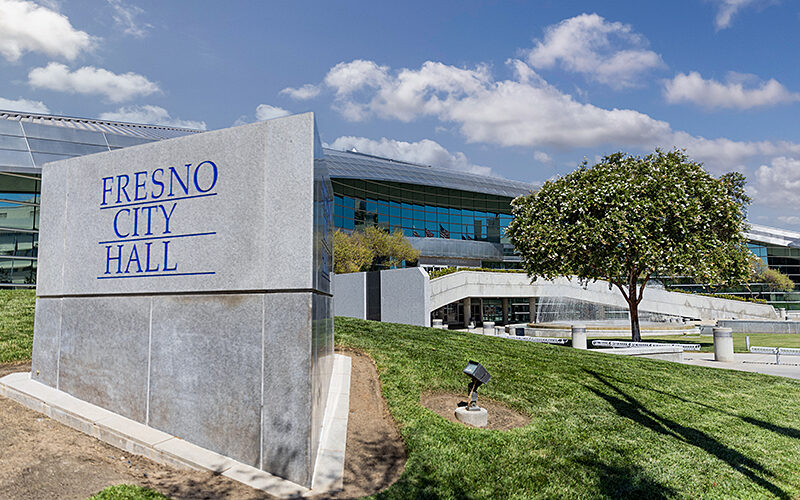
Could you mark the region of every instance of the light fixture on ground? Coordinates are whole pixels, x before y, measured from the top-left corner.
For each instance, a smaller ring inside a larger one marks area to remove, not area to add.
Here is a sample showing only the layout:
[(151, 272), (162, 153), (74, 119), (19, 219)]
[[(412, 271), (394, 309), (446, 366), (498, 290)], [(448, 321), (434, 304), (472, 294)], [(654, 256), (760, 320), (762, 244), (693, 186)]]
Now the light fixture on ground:
[(455, 411), (455, 416), (461, 422), (476, 427), (485, 427), (488, 423), (488, 411), (484, 408), (479, 407), (477, 401), (477, 392), (479, 387), (490, 380), (491, 376), (488, 372), (479, 362), (469, 360), (467, 367), (463, 370), (465, 374), (471, 377), (471, 381), (468, 386), (469, 400), (465, 406), (460, 405)]

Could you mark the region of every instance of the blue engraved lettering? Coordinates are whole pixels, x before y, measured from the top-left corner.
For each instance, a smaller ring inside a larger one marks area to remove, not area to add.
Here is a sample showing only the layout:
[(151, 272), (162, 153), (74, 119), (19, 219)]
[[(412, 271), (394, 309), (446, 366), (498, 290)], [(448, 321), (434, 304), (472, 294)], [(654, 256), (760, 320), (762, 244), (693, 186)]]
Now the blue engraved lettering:
[(124, 234), (120, 233), (118, 226), (118, 219), (119, 215), (123, 212), (130, 213), (130, 210), (126, 208), (122, 208), (124, 209), (121, 209), (115, 214), (114, 219), (114, 225), (113, 223), (115, 233), (119, 238), (123, 238), (127, 237), (131, 233), (126, 233)]
[[(134, 173), (135, 181), (134, 201), (138, 201), (146, 199), (147, 195), (145, 190), (146, 184), (147, 173), (148, 172), (144, 171)], [(143, 178), (141, 182), (139, 180), (141, 175)], [(141, 196), (139, 195), (141, 190)]]
[[(218, 177), (218, 172), (217, 167), (214, 162), (206, 160), (197, 165), (194, 174), (194, 185), (198, 192), (205, 193), (211, 191), (214, 187), (217, 181)], [(200, 167), (204, 165), (205, 163), (211, 166), (213, 174), (212, 181), (207, 189), (203, 189), (199, 186), (198, 179), (198, 172), (200, 171)]]
[(106, 177), (102, 179), (103, 183), (103, 188), (102, 201), (101, 206), (103, 205), (107, 205), (106, 198), (106, 193), (112, 193), (113, 191), (113, 187), (111, 187), (107, 186), (107, 181), (112, 181), (113, 183), (113, 177)]
[(142, 213), (147, 212), (147, 230), (145, 234), (147, 236), (152, 235), (152, 211), (158, 207), (151, 204), (151, 206), (147, 206), (141, 207)]
[(137, 236), (139, 235), (138, 230), (138, 213), (139, 207), (134, 207), (133, 210), (134, 217), (133, 220), (133, 231), (132, 236)]
[[(121, 203), (121, 194), (124, 194), (127, 202), (130, 202), (131, 200), (126, 190), (129, 183), (129, 176), (125, 174), (117, 175), (117, 203)], [(124, 184), (121, 182), (124, 178)]]
[(150, 193), (153, 199), (157, 199), (161, 197), (164, 193), (165, 188), (164, 184), (160, 179), (156, 179), (156, 174), (160, 172), (160, 177), (164, 175), (164, 170), (160, 168), (154, 170), (151, 176), (151, 180), (153, 184), (160, 187), (160, 191), (157, 196), (154, 191)]
[(181, 187), (187, 196), (189, 192), (190, 178), (190, 168), (191, 164), (186, 164), (186, 178), (184, 182), (174, 167), (170, 167), (170, 189), (169, 196), (174, 196), (173, 191), (173, 180), (177, 179), (178, 183)]
[(163, 242), (164, 246), (164, 262), (163, 271), (175, 271), (177, 268), (177, 262), (172, 268), (168, 267), (168, 252), (170, 240), (167, 240)]
[(146, 244), (145, 242), (146, 248), (146, 267), (145, 271), (148, 272), (154, 272), (159, 270), (159, 266), (157, 264), (155, 268), (150, 269), (151, 253), (151, 248), (152, 242), (147, 242)]
[(117, 262), (117, 269), (116, 273), (119, 274), (121, 271), (121, 263), (122, 251), (123, 245), (117, 245), (117, 253), (116, 257), (111, 257), (111, 245), (107, 245), (106, 248), (107, 252), (107, 256), (106, 269), (105, 274), (111, 274), (109, 269), (109, 265), (111, 261), (116, 260)]
[(131, 253), (128, 260), (125, 272), (126, 274), (130, 273), (129, 269), (132, 262), (136, 262), (138, 273), (141, 273), (142, 271), (137, 248), (136, 244), (133, 244)]
[(169, 226), (169, 222), (172, 215), (177, 204), (178, 203), (173, 203), (170, 211), (168, 215), (167, 212), (163, 205), (158, 205), (161, 209), (165, 219), (165, 229), (163, 233), (163, 234), (167, 234), (170, 233)]

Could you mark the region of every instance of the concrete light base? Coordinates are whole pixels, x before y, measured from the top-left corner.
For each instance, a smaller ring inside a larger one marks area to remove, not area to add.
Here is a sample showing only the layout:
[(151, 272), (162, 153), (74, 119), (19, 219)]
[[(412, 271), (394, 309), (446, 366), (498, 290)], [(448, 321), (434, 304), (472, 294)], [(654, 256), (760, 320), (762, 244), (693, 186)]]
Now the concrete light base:
[(0, 379), (0, 394), (57, 421), (130, 453), (143, 456), (159, 463), (180, 468), (207, 470), (223, 475), (280, 498), (317, 495), (342, 489), (349, 402), (351, 359), (345, 356), (335, 355), (328, 401), (321, 431), (321, 439), (311, 489), (188, 442), (171, 434), (158, 430), (87, 402), (31, 379), (29, 372), (13, 373)]
[(715, 360), (721, 362), (734, 362), (734, 351), (732, 333), (732, 329), (730, 328), (715, 327), (713, 330)]
[(587, 350), (587, 332), (585, 326), (581, 326), (573, 325), (571, 329), (572, 347), (578, 349)]
[(475, 427), (485, 427), (488, 423), (488, 411), (484, 408), (480, 408), (476, 410), (468, 410), (467, 407), (460, 407), (455, 410), (455, 415), (458, 420), (463, 423)]

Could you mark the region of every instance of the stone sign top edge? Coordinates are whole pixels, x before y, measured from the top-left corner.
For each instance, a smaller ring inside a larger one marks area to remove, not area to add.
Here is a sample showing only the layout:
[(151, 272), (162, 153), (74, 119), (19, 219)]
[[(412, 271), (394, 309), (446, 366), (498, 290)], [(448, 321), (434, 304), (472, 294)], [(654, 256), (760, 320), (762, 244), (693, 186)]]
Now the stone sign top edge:
[[(271, 124), (278, 121), (304, 119), (309, 119), (314, 131), (314, 159), (323, 159), (322, 146), (319, 136), (314, 111), (305, 112), (273, 118), (267, 120), (250, 123), (217, 129), (203, 131), (195, 134), (154, 141), (121, 148), (128, 151), (135, 150), (145, 150), (159, 144), (170, 143), (195, 140), (199, 137), (207, 138), (210, 135), (215, 135), (223, 133), (229, 133), (234, 130), (262, 127), (268, 128)], [(77, 161), (90, 157), (98, 157), (102, 155), (107, 155), (119, 150), (105, 151), (43, 163), (41, 167), (50, 169), (64, 166), (65, 167)]]

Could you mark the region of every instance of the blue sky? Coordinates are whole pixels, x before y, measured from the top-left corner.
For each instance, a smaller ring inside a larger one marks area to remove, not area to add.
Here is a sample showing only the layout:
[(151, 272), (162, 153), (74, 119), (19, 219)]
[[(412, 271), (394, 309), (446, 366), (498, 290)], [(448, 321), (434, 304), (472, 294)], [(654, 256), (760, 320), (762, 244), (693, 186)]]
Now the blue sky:
[(681, 147), (716, 175), (733, 170), (745, 173), (753, 200), (750, 221), (800, 231), (800, 121), (800, 67), (795, 60), (800, 41), (800, 5), (788, 0), (677, 0), (669, 2), (508, 1), (388, 2), (199, 2), (115, 0), (61, 1), (0, 0), (0, 108), (211, 129), (308, 110), (316, 112), (322, 140), (330, 146), (537, 183), (574, 169), (585, 157), (592, 163), (605, 154), (621, 150), (639, 154), (661, 148)]

